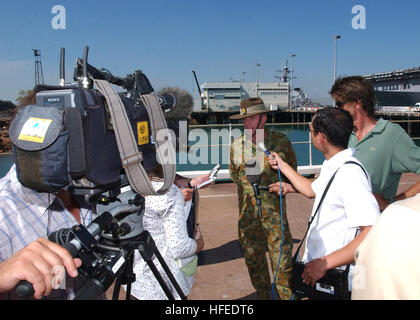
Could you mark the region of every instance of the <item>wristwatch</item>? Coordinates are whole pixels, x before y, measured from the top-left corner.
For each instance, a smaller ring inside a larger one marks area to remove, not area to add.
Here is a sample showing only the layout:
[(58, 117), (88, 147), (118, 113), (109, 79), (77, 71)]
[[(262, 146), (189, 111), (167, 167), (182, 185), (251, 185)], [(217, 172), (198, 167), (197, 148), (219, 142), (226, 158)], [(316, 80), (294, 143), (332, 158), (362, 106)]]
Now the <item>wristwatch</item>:
[(189, 188), (193, 189), (194, 188), (191, 184), (191, 182), (192, 178), (190, 178), (189, 177), (188, 182), (187, 184)]

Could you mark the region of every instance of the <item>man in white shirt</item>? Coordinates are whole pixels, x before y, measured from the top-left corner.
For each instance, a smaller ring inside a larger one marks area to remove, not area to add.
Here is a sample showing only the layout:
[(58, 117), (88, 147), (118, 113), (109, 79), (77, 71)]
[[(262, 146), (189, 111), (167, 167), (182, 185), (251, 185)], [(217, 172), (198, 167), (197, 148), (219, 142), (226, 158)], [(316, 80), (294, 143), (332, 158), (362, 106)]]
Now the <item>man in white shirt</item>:
[[(326, 159), (321, 168), (320, 176), (314, 181), (301, 176), (275, 153), (272, 153), (275, 158), (269, 161), (273, 168), (279, 168), (293, 185), (283, 184), (281, 190), (279, 184), (271, 185), (271, 191), (278, 193), (299, 192), (309, 198), (315, 198), (312, 216), (314, 215), (326, 187), (332, 176), (337, 173), (309, 230), (303, 260), (307, 264), (302, 274), (303, 282), (312, 286), (326, 274), (327, 270), (353, 263), (355, 251), (379, 216), (379, 210), (377, 202), (372, 193), (370, 179), (360, 162), (355, 158), (353, 149), (347, 149), (348, 141), (353, 128), (353, 121), (351, 116), (347, 111), (336, 108), (323, 108), (316, 113), (310, 125), (312, 141), (315, 147), (322, 152)], [(352, 282), (349, 278), (349, 287)], [(350, 161), (354, 163), (345, 163)]]

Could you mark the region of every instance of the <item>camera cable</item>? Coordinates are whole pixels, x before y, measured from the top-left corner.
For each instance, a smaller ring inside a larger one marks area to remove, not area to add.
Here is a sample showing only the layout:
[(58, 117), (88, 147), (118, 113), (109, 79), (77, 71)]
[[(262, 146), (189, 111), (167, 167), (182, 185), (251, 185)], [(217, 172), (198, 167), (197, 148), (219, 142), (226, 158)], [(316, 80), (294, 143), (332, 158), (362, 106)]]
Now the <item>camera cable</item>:
[(280, 208), (281, 230), (281, 237), (280, 252), (276, 270), (274, 274), (274, 277), (272, 287), (272, 300), (275, 300), (275, 291), (276, 287), (275, 284), (279, 267), (280, 265), (282, 255), (283, 247), (283, 228), (284, 230), (283, 217), (282, 198), (281, 192), (282, 184), (281, 175), (280, 170), (278, 165), (277, 164), (277, 168), (280, 186), (280, 194), (279, 198)]

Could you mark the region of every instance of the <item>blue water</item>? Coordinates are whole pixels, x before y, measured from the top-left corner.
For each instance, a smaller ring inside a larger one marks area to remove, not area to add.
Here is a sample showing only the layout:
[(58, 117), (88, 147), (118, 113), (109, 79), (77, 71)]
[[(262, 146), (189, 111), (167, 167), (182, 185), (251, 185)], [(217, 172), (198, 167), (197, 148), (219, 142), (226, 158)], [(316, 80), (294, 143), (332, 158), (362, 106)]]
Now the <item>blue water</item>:
[[(207, 128), (193, 129), (190, 130), (190, 142), (189, 140), (190, 149), (189, 154), (183, 153), (177, 155), (177, 171), (204, 170), (210, 170), (215, 164), (219, 163), (222, 169), (227, 169), (229, 161), (229, 135), (227, 127), (205, 127)], [(296, 142), (307, 142), (309, 139), (309, 129), (308, 125), (277, 125), (269, 127), (288, 136), (293, 145), (298, 162), (298, 166), (310, 165), (309, 152), (309, 143), (301, 144), (293, 143)], [(321, 165), (324, 160), (323, 154), (311, 146), (312, 150), (312, 165)], [(213, 140), (218, 137), (217, 133), (225, 138), (226, 139)], [(235, 127), (231, 130), (237, 129), (241, 130), (241, 127)], [(209, 147), (199, 147), (204, 145), (212, 145)], [(224, 132), (224, 134), (219, 134), (220, 132)], [(233, 141), (233, 137), (230, 139)]]
[[(177, 155), (177, 171), (210, 170), (215, 164), (219, 163), (222, 169), (227, 169), (229, 160), (229, 152), (228, 139), (229, 135), (228, 128), (216, 127), (207, 127), (199, 130), (193, 129), (190, 130), (190, 139), (189, 144), (191, 147), (189, 154), (183, 153)], [(271, 127), (275, 130), (287, 135), (291, 142), (303, 142), (309, 140), (309, 129), (308, 125), (278, 125)], [(296, 154), (299, 166), (309, 165), (309, 144), (292, 144)], [(6, 174), (13, 162), (12, 154), (0, 154), (0, 178)], [(312, 146), (312, 164), (317, 165), (322, 164), (324, 158), (322, 154)], [(217, 136), (212, 133), (222, 133), (219, 141), (212, 141), (212, 137)], [(207, 144), (216, 145), (208, 147), (199, 147)], [(219, 146), (224, 143), (227, 145)], [(194, 136), (195, 140), (191, 141)], [(221, 131), (223, 129), (226, 131)]]
[(3, 177), (8, 171), (13, 163), (13, 155), (11, 154), (0, 154), (0, 177)]

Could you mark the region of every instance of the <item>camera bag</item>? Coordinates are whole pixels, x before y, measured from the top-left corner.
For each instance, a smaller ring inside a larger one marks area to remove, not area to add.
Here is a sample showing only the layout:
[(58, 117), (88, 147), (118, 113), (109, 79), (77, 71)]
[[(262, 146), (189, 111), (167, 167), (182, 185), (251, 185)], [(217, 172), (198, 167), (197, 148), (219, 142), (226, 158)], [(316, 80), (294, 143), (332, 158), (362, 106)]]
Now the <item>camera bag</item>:
[[(121, 125), (113, 121), (105, 98), (100, 92), (78, 87), (70, 87), (46, 86), (42, 85), (35, 88), (37, 95), (37, 105), (32, 105), (21, 107), (10, 127), (10, 134), (16, 166), (18, 179), (26, 187), (42, 192), (55, 192), (70, 184), (86, 187), (111, 185), (120, 181), (123, 168), (115, 133)], [(142, 165), (145, 171), (153, 168), (157, 165), (155, 148), (150, 139), (150, 123), (148, 113), (145, 107), (137, 105), (131, 99), (124, 98), (122, 104), (128, 120), (123, 124), (132, 135), (137, 149), (142, 155)]]
[(13, 122), (10, 127), (10, 136), (13, 148), (14, 161), (16, 165), (17, 177), (23, 186), (42, 192), (52, 192), (57, 191), (69, 183), (69, 179), (68, 170), (69, 166), (68, 159), (68, 152), (69, 130), (65, 120), (64, 110), (53, 107), (40, 107), (36, 105), (29, 105), (19, 109)]
[[(311, 225), (319, 211), (322, 203), (333, 181), (338, 170), (333, 175), (327, 185), (322, 196), (315, 212), (312, 216), (305, 234), (292, 260), (292, 292), (301, 297), (306, 297), (313, 300), (346, 300), (350, 299), (350, 293), (348, 289), (348, 276), (350, 268), (350, 264), (346, 266), (345, 269), (341, 268), (336, 268), (328, 270), (324, 276), (316, 282), (314, 287), (303, 282), (302, 275), (305, 268), (305, 264), (298, 260), (299, 252), (309, 231)], [(361, 166), (367, 177), (367, 174), (364, 169), (359, 163), (352, 161), (348, 161), (344, 163), (347, 164), (351, 163)]]

